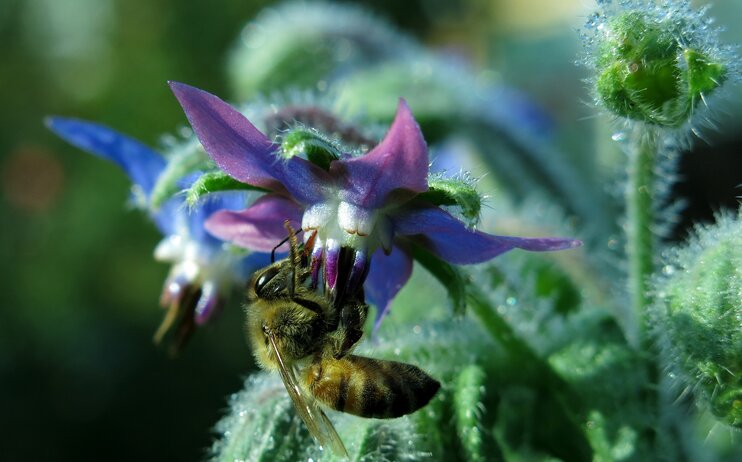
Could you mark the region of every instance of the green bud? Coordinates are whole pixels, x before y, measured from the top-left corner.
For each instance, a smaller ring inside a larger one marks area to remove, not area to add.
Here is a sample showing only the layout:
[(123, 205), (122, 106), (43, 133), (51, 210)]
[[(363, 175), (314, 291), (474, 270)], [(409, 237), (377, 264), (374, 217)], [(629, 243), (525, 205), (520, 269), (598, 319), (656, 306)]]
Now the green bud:
[(619, 116), (652, 124), (673, 127), (680, 126), (691, 117), (699, 102), (723, 83), (727, 74), (726, 66), (713, 56), (723, 54), (712, 47), (714, 41), (709, 27), (700, 13), (693, 13), (684, 2), (678, 2), (666, 11), (655, 6), (634, 4), (635, 10), (619, 12), (596, 27), (601, 33), (596, 39), (597, 45), (594, 66), (597, 73), (595, 84), (598, 99), (613, 113)]
[(655, 328), (661, 340), (673, 374), (690, 390), (696, 392), (699, 406), (708, 409), (720, 422), (742, 429), (742, 221), (723, 215), (716, 225), (699, 229), (696, 235), (686, 247), (675, 250), (664, 267), (665, 276), (659, 283), (655, 314)]

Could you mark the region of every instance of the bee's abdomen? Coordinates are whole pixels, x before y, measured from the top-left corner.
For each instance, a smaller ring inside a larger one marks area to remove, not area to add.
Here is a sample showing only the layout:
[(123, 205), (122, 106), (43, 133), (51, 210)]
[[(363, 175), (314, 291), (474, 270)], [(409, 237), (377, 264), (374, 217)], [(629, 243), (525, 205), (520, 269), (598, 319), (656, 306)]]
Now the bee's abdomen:
[(440, 387), (439, 383), (416, 366), (399, 362), (379, 360), (351, 355), (338, 360), (330, 359), (317, 360), (309, 369), (306, 376), (307, 386), (313, 395), (322, 403), (337, 410), (364, 417), (383, 418), (394, 418), (414, 412), (428, 403)]

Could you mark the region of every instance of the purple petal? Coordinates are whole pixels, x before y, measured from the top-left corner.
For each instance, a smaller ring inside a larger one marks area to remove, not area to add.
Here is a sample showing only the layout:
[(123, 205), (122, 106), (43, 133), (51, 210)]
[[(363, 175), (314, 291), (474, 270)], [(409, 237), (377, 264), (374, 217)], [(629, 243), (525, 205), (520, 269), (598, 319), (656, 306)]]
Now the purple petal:
[(389, 194), (397, 189), (410, 191), (417, 194), (428, 190), (427, 181), (429, 160), (427, 146), (420, 129), (405, 101), (401, 98), (395, 118), (387, 134), (379, 144), (363, 156), (334, 161), (329, 169), (333, 175), (343, 179), (343, 200), (365, 208), (378, 208), (389, 200)]
[(386, 255), (380, 247), (371, 257), (371, 267), (364, 286), (367, 299), (377, 307), (377, 313), (373, 331), (376, 332), (382, 320), (389, 312), (392, 300), (410, 277), (412, 270), (412, 258), (401, 246), (394, 246), (390, 254)]
[(205, 221), (205, 229), (218, 238), (255, 251), (264, 252), (269, 252), (282, 240), (287, 236), (287, 232), (283, 225), (287, 219), (293, 227), (298, 228), (301, 221), (302, 210), (299, 205), (287, 198), (274, 194), (269, 194), (258, 199), (251, 207), (239, 212), (225, 210), (214, 213)]
[(568, 249), (580, 246), (581, 242), (577, 240), (560, 238), (527, 238), (492, 235), (468, 229), (463, 223), (438, 207), (430, 206), (409, 207), (393, 217), (396, 233), (413, 237), (420, 244), (445, 261), (456, 264), (468, 264), (484, 262), (514, 248), (518, 248), (531, 251), (550, 251)]
[(125, 171), (133, 183), (141, 187), (147, 197), (154, 186), (159, 175), (165, 167), (166, 163), (161, 155), (138, 141), (103, 125), (70, 118), (50, 117), (45, 121), (48, 128), (71, 144), (95, 155), (112, 161)]
[(190, 209), (183, 206), (179, 212), (185, 215), (189, 236), (200, 243), (217, 247), (221, 247), (221, 241), (214, 238), (212, 234), (208, 232), (205, 227), (205, 222), (215, 213), (222, 210), (236, 211), (244, 209), (247, 204), (247, 194), (240, 191), (225, 191), (206, 195), (196, 206)]
[(358, 288), (362, 285), (366, 278), (370, 267), (370, 261), (367, 257), (367, 250), (357, 250), (355, 252), (353, 264), (347, 282), (347, 293), (355, 293)]
[(328, 174), (310, 162), (296, 156), (284, 161), (273, 154), (280, 147), (273, 143), (237, 110), (217, 97), (209, 93), (181, 83), (171, 82), (170, 87), (183, 108), (190, 123), (204, 148), (220, 168), (234, 178), (245, 183), (279, 192), (287, 190), (299, 201), (307, 204), (320, 201), (324, 196), (324, 188), (330, 181)]
[(320, 243), (316, 243), (312, 249), (310, 266), (311, 272), (311, 288), (316, 289), (319, 284), (319, 271), (322, 264), (322, 257), (324, 253), (324, 248)]

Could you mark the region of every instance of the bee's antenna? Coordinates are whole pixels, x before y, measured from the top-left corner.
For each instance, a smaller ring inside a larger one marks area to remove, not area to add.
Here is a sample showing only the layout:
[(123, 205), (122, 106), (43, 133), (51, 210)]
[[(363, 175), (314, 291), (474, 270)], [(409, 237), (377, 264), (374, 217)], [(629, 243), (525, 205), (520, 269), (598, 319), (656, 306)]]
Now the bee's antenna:
[(291, 237), (291, 235), (289, 235), (273, 248), (271, 252), (271, 263), (275, 263), (275, 254), (276, 250), (288, 241)]

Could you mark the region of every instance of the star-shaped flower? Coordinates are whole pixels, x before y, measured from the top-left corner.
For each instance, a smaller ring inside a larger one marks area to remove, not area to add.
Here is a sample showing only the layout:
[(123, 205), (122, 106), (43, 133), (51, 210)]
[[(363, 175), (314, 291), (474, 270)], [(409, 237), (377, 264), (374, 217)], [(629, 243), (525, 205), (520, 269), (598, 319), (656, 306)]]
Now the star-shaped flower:
[(581, 245), (578, 240), (558, 238), (524, 238), (492, 235), (470, 229), (462, 222), (420, 195), (428, 191), (428, 149), (422, 133), (405, 100), (400, 100), (394, 121), (382, 141), (363, 155), (342, 154), (328, 163), (314, 163), (301, 157), (282, 155), (281, 146), (271, 141), (237, 110), (213, 95), (181, 83), (171, 83), (171, 87), (205, 150), (222, 170), (238, 181), (271, 191), (243, 211), (219, 211), (207, 220), (205, 228), (216, 236), (247, 248), (260, 251), (270, 250), (285, 233), (284, 221), (301, 225), (307, 245), (311, 247), (313, 268), (317, 275), (321, 266), (325, 286), (332, 293), (352, 290), (365, 281), (365, 294), (377, 307), (376, 327), (388, 311), (392, 299), (410, 277), (412, 268), (410, 245), (419, 245), (444, 261), (456, 264), (469, 264), (483, 262), (514, 248), (532, 251), (547, 251), (567, 249)]
[(224, 249), (224, 243), (204, 230), (204, 221), (217, 210), (239, 210), (247, 205), (245, 194), (236, 192), (214, 194), (191, 209), (185, 206), (183, 196), (177, 196), (156, 209), (150, 206), (150, 198), (160, 175), (167, 166), (167, 160), (156, 151), (137, 141), (102, 125), (74, 119), (51, 117), (46, 121), (49, 128), (72, 145), (115, 163), (124, 170), (131, 180), (135, 203), (146, 210), (164, 236), (155, 251), (155, 259), (172, 263), (172, 268), (162, 290), (161, 305), (169, 310), (154, 337), (159, 342), (174, 323), (178, 322), (174, 340), (175, 351), (180, 350), (197, 325), (205, 324), (218, 313), (230, 288), (242, 284), (252, 271), (268, 262), (266, 254), (237, 254)]

